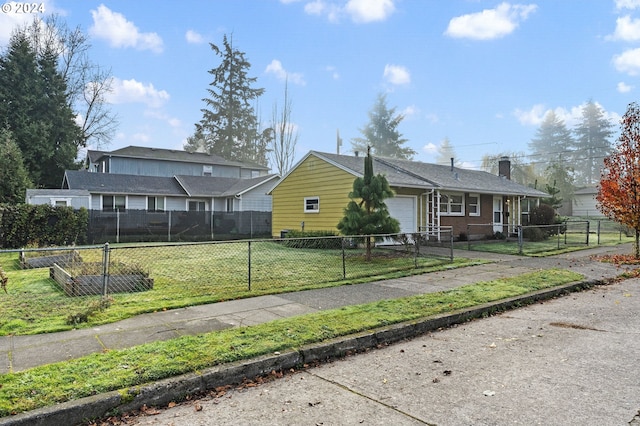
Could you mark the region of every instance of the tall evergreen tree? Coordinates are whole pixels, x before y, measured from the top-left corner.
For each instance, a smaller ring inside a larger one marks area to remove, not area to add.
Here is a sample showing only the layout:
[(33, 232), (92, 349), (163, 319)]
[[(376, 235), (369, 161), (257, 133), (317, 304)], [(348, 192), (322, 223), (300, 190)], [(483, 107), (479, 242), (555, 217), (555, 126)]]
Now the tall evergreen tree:
[(387, 103), (386, 94), (379, 94), (373, 107), (369, 112), (369, 121), (364, 128), (359, 129), (363, 136), (362, 138), (353, 138), (351, 142), (353, 151), (365, 152), (370, 147), (374, 154), (383, 157), (388, 157), (404, 159), (411, 159), (416, 153), (413, 149), (403, 146), (407, 141), (398, 130), (398, 126), (405, 117), (401, 114), (396, 114), (396, 108), (388, 108)]
[(24, 202), (26, 189), (32, 186), (23, 163), (22, 155), (18, 146), (13, 139), (11, 132), (4, 128), (0, 128), (0, 203), (18, 204)]
[(548, 165), (549, 159), (556, 158), (561, 155), (568, 156), (574, 145), (572, 134), (567, 128), (565, 122), (552, 111), (549, 111), (546, 115), (537, 131), (535, 137), (529, 142), (529, 147), (535, 160), (534, 161), (537, 173), (542, 174)]
[(610, 140), (614, 133), (614, 125), (606, 118), (602, 108), (590, 99), (582, 108), (582, 117), (580, 123), (574, 128), (575, 140), (575, 151), (572, 161), (575, 167), (576, 173), (575, 179), (577, 185), (592, 185), (598, 181), (604, 158), (608, 156), (611, 150), (611, 142)]
[[(395, 196), (385, 176), (379, 174), (374, 176), (373, 167), (373, 159), (369, 148), (364, 162), (364, 176), (356, 178), (353, 183), (353, 189), (349, 196), (350, 200), (344, 211), (344, 216), (340, 221), (337, 226), (343, 235), (356, 235), (371, 236), (383, 234), (397, 233), (400, 229), (399, 222), (390, 216), (384, 199)], [(366, 237), (365, 241), (367, 261), (371, 259), (372, 242), (370, 237)]]
[(438, 155), (436, 160), (436, 164), (445, 165), (451, 165), (451, 159), (453, 159), (455, 165), (461, 164), (460, 163), (456, 155), (455, 150), (448, 137), (445, 137), (442, 141), (438, 150)]
[(66, 83), (57, 70), (57, 56), (49, 50), (39, 56), (25, 33), (17, 32), (11, 38), (8, 50), (0, 59), (0, 117), (4, 121), (1, 125), (8, 128), (21, 151), (30, 179), (38, 187), (60, 187), (65, 168), (73, 167), (77, 154), (80, 129), (76, 124), (66, 96)]
[(196, 150), (200, 144), (210, 153), (219, 155), (230, 160), (251, 161), (267, 165), (267, 147), (269, 140), (269, 131), (260, 131), (260, 124), (253, 105), (264, 92), (264, 88), (254, 88), (257, 78), (247, 76), (251, 65), (245, 57), (245, 53), (235, 49), (225, 34), (221, 48), (211, 42), (211, 48), (221, 61), (219, 65), (208, 72), (214, 77), (207, 90), (209, 97), (203, 99), (207, 107), (201, 110), (204, 116), (196, 126), (194, 135), (185, 146), (186, 150)]

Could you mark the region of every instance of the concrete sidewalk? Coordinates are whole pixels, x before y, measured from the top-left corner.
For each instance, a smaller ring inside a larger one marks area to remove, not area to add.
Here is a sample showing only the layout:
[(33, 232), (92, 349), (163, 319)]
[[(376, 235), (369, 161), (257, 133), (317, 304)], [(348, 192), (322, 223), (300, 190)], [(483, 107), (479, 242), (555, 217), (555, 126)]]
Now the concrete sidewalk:
[(537, 270), (554, 268), (569, 269), (585, 275), (585, 281), (604, 280), (618, 275), (623, 271), (614, 265), (591, 261), (590, 256), (603, 253), (631, 253), (630, 244), (612, 247), (600, 247), (547, 258), (528, 258), (462, 250), (456, 250), (455, 257), (475, 258), (489, 260), (493, 263), (376, 282), (258, 297), (146, 314), (122, 321), (93, 328), (30, 336), (0, 336), (0, 373), (16, 372), (40, 365), (77, 358), (92, 353), (135, 346), (149, 342), (172, 339), (184, 335), (194, 335), (239, 326), (254, 325), (278, 319), (346, 306), (441, 291), (477, 282), (518, 275)]

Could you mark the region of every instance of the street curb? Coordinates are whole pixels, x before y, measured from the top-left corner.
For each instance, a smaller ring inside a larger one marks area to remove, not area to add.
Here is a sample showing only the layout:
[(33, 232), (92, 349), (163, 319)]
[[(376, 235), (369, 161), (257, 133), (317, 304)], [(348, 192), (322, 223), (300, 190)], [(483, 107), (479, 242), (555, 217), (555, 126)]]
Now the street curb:
[(0, 426), (64, 426), (84, 424), (90, 419), (102, 418), (108, 415), (136, 410), (143, 406), (158, 407), (183, 400), (186, 396), (228, 385), (240, 384), (245, 380), (267, 375), (273, 371), (284, 371), (314, 362), (322, 362), (343, 357), (347, 355), (412, 338), (437, 330), (479, 318), (579, 291), (606, 283), (601, 281), (593, 280), (572, 283), (466, 309), (385, 327), (306, 346), (299, 349), (211, 367), (199, 373), (190, 373), (119, 391), (114, 391), (42, 408), (8, 417), (0, 418)]

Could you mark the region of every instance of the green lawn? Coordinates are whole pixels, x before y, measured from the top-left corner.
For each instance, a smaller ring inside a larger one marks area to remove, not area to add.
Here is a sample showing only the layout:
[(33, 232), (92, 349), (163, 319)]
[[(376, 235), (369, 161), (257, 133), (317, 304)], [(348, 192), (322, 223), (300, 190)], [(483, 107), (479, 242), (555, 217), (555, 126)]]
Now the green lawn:
[(249, 327), (240, 327), (194, 336), (186, 336), (175, 339), (89, 355), (78, 359), (41, 366), (20, 372), (0, 375), (0, 417), (114, 390), (120, 390), (122, 395), (132, 397), (138, 385), (181, 374), (198, 371), (216, 365), (266, 354), (298, 348), (304, 345), (368, 330), (465, 308), (579, 280), (582, 276), (572, 271), (560, 270), (545, 270), (515, 277), (473, 284), (447, 291), (347, 307), (284, 319)]
[[(113, 246), (110, 252), (111, 263), (135, 265), (147, 272), (155, 282), (152, 290), (135, 293), (112, 293), (106, 304), (100, 304), (101, 296), (67, 297), (49, 277), (49, 269), (20, 270), (17, 260), (18, 253), (0, 253), (0, 264), (9, 276), (8, 294), (0, 294), (0, 335), (38, 334), (93, 326), (132, 317), (142, 313), (262, 295), (349, 284), (458, 267), (478, 263), (464, 259), (418, 258), (408, 255), (379, 251), (372, 261), (366, 263), (360, 250), (347, 250), (345, 261), (346, 279), (343, 279), (342, 251), (338, 250), (294, 249), (272, 242), (255, 242), (251, 243), (251, 285), (248, 271), (249, 247), (247, 243), (131, 246)], [(79, 249), (84, 262), (98, 262), (103, 258), (100, 249)]]

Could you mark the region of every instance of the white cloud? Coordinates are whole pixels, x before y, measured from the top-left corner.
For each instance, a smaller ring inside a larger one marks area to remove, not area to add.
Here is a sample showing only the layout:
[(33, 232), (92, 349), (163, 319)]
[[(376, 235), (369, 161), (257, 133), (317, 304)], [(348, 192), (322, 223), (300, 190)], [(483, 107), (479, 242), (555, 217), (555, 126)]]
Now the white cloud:
[(617, 85), (617, 91), (620, 93), (627, 93), (631, 91), (634, 87), (623, 82), (619, 82)]
[(267, 74), (271, 74), (275, 75), (278, 79), (283, 81), (287, 80), (292, 83), (298, 85), (304, 86), (306, 83), (304, 79), (302, 74), (298, 73), (291, 73), (286, 71), (279, 60), (275, 59), (266, 67), (265, 71)]
[(182, 123), (180, 119), (170, 116), (164, 112), (157, 110), (148, 110), (144, 112), (144, 116), (154, 118), (166, 122), (170, 127), (174, 128), (178, 128), (182, 126)]
[[(527, 111), (516, 109), (514, 114), (518, 119), (521, 124), (539, 126), (543, 121), (548, 112), (553, 111), (557, 118), (564, 121), (566, 128), (571, 129), (581, 122), (582, 118), (582, 111), (586, 103), (584, 103), (567, 109), (562, 107), (557, 107), (553, 109), (547, 108), (541, 104), (537, 104)], [(619, 115), (614, 112), (607, 112), (602, 105), (597, 102), (594, 103), (602, 110), (604, 117), (614, 123), (619, 121)]]
[(140, 50), (150, 50), (157, 53), (163, 52), (163, 42), (158, 34), (149, 32), (145, 33), (140, 32), (134, 23), (128, 20), (121, 14), (113, 11), (101, 4), (96, 10), (92, 10), (93, 24), (89, 30), (90, 34), (95, 37), (106, 40), (112, 47), (121, 48), (126, 48), (131, 47)]
[(332, 66), (327, 66), (325, 69), (326, 71), (330, 73), (333, 79), (336, 80), (340, 79), (340, 75), (337, 70), (336, 67)]
[(640, 19), (633, 19), (628, 15), (621, 17), (617, 18), (616, 23), (616, 28), (613, 34), (605, 38), (612, 40), (635, 41), (640, 40)]
[(185, 35), (185, 37), (188, 43), (197, 44), (203, 43), (204, 39), (202, 35), (192, 30), (188, 30)]
[(439, 146), (436, 145), (430, 142), (425, 145), (422, 148), (424, 152), (431, 154), (437, 154), (439, 150)]
[(314, 0), (306, 3), (304, 7), (305, 13), (312, 15), (324, 16), (331, 22), (339, 22), (342, 17), (349, 16), (354, 23), (366, 23), (384, 21), (395, 12), (394, 0), (349, 0), (343, 5), (336, 1)]
[(349, 0), (345, 7), (346, 12), (350, 15), (353, 21), (359, 23), (366, 23), (386, 20), (395, 10), (393, 0)]
[(619, 72), (623, 72), (628, 74), (632, 76), (638, 75), (640, 71), (640, 48), (628, 50), (619, 55), (615, 55), (613, 59), (614, 66)]
[(411, 82), (410, 72), (403, 66), (387, 64), (385, 67), (383, 75), (386, 80), (390, 83), (395, 85), (399, 85), (408, 84)]
[(133, 79), (125, 80), (114, 78), (113, 81), (112, 91), (108, 96), (108, 101), (115, 104), (130, 103), (143, 103), (150, 107), (155, 108), (160, 107), (169, 100), (170, 96), (165, 90), (158, 90), (150, 83), (146, 85)]
[(632, 10), (637, 8), (640, 7), (640, 0), (615, 0), (616, 7), (618, 10), (625, 9), (630, 9)]
[(533, 4), (529, 5), (514, 5), (504, 2), (499, 5), (494, 9), (486, 9), (481, 12), (464, 15), (452, 18), (445, 33), (445, 35), (455, 38), (467, 38), (479, 40), (487, 40), (499, 38), (507, 35), (511, 33), (518, 27), (519, 23), (527, 19), (529, 15), (537, 9), (537, 5)]
[(415, 116), (419, 114), (420, 110), (414, 105), (410, 105), (405, 108), (401, 111), (401, 115), (405, 117), (406, 118), (410, 118)]

